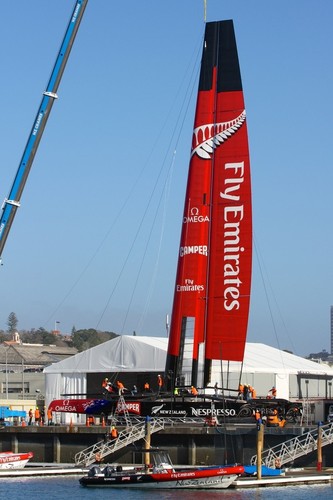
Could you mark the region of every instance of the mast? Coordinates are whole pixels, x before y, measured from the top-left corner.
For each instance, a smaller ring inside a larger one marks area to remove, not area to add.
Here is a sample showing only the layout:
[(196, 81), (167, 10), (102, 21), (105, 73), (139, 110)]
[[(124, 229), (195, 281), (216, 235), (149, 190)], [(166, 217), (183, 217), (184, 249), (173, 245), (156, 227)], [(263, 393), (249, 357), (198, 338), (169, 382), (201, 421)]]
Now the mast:
[(89, 0), (77, 0), (74, 7), (54, 66), (35, 119), (16, 174), (14, 181), (7, 199), (5, 199), (2, 208), (2, 214), (0, 220), (0, 260), (12, 224), (18, 207), (20, 206), (20, 200), (24, 188), (36, 153), (50, 113), (55, 99), (57, 99), (57, 91), (74, 41), (87, 4)]
[(175, 381), (181, 376), (185, 339), (193, 337), (192, 370), (191, 385), (197, 386), (199, 378), (199, 352), (203, 352), (204, 363), (202, 384), (206, 386), (210, 381), (211, 364), (213, 360), (225, 360), (242, 361), (245, 347), (250, 295), (252, 252), (252, 226), (250, 170), (245, 109), (234, 30), (232, 21), (221, 21), (206, 24), (193, 136), (191, 156), (185, 200), (184, 211), (166, 365), (166, 376)]

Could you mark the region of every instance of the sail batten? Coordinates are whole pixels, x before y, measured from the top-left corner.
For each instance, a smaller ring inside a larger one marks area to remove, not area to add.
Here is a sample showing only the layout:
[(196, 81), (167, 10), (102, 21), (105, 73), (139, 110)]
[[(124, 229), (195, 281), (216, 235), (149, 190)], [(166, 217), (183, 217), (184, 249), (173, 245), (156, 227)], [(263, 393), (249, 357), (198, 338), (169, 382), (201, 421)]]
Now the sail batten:
[(180, 374), (179, 369), (182, 365), (180, 344), (184, 341), (184, 330), (182, 326), (188, 317), (193, 319), (193, 349), (192, 384), (196, 385), (199, 365), (199, 350), (204, 352), (203, 380), (206, 386), (209, 382), (212, 360), (223, 360), (242, 361), (245, 347), (250, 297), (252, 252), (252, 222), (250, 169), (245, 107), (234, 30), (232, 21), (206, 23), (191, 153), (186, 193), (173, 307), (170, 329), (166, 371), (176, 381)]

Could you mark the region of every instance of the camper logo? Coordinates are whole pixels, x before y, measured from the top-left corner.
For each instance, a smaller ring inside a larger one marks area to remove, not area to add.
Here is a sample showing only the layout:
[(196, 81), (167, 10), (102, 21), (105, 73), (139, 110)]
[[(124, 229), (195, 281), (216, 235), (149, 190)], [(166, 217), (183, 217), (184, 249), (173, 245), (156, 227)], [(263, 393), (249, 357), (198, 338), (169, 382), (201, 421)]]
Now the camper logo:
[(125, 404), (123, 404), (118, 401), (116, 410), (118, 414), (124, 414), (126, 410), (128, 413), (140, 415), (141, 413), (141, 403), (139, 402), (125, 402)]
[(193, 132), (193, 147), (191, 155), (197, 154), (201, 159), (211, 159), (213, 151), (237, 131), (245, 121), (246, 117), (246, 112), (244, 109), (239, 116), (232, 120), (225, 122), (207, 124), (197, 127)]

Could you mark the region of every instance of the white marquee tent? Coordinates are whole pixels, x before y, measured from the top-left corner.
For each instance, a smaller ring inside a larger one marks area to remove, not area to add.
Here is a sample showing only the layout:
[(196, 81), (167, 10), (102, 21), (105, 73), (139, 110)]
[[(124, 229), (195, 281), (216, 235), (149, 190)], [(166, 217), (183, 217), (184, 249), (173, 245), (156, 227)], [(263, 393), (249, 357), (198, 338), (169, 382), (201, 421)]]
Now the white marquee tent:
[[(245, 351), (243, 366), (238, 362), (214, 361), (212, 369), (212, 386), (217, 382), (220, 387), (229, 387), (237, 390), (240, 374), (242, 383), (252, 385), (256, 390), (258, 396), (266, 396), (268, 390), (275, 384), (278, 397), (289, 399), (298, 399), (300, 389), (304, 398), (307, 390), (309, 397), (327, 397), (327, 384), (329, 380), (333, 381), (333, 369), (327, 365), (314, 362), (260, 343), (247, 343)], [(168, 339), (159, 337), (124, 336), (115, 337), (114, 339), (59, 362), (51, 365), (44, 370), (46, 377), (46, 406), (54, 399), (60, 399), (62, 394), (84, 394), (87, 389), (87, 373), (94, 373), (159, 372), (164, 373)], [(190, 367), (187, 371), (185, 367), (191, 365), (185, 359), (183, 367), (185, 374), (185, 383), (190, 385)], [(190, 359), (185, 348), (185, 358)]]

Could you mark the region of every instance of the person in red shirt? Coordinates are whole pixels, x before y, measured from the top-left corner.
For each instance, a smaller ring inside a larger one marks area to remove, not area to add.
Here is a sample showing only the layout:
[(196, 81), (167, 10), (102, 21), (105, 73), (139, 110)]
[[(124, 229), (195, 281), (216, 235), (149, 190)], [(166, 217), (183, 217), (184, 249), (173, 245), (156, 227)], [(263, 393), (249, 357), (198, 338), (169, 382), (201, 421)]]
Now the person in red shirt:
[(161, 390), (163, 385), (163, 380), (161, 375), (159, 374), (157, 378), (158, 388), (158, 392), (159, 394)]

